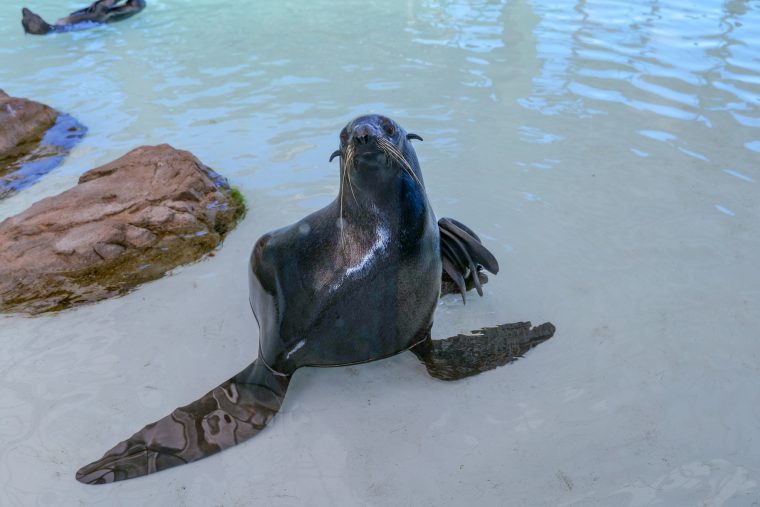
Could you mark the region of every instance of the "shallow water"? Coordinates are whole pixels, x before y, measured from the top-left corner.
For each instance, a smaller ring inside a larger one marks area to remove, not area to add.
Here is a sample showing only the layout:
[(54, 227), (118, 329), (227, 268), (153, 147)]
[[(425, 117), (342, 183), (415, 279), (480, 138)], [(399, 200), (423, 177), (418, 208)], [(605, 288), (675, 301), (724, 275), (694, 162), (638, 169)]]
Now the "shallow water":
[[(0, 316), (0, 505), (197, 505), (300, 504), (439, 505), (756, 505), (760, 500), (760, 341), (760, 272), (757, 261), (760, 242), (760, 3), (754, 1), (652, 2), (428, 1), (390, 2), (266, 1), (249, 4), (153, 0), (143, 13), (118, 25), (44, 37), (23, 36), (18, 5), (0, 4), (0, 87), (11, 95), (31, 97), (77, 117), (90, 131), (65, 162), (39, 183), (0, 203), (0, 220), (74, 184), (80, 174), (142, 144), (168, 143), (191, 151), (242, 190), (252, 209), (215, 257), (181, 269), (122, 298), (46, 317)], [(417, 146), (430, 198), (438, 215), (451, 215), (474, 227), (501, 261), (502, 272), (464, 307), (456, 297), (444, 298), (436, 314), (435, 338), (483, 326), (526, 319), (557, 324), (557, 336), (513, 365), (453, 384), (430, 380), (410, 353), (359, 367), (300, 371), (292, 383), (282, 412), (266, 431), (248, 443), (192, 465), (107, 487), (86, 487), (73, 480), (75, 470), (139, 428), (198, 396), (247, 365), (257, 350), (257, 327), (248, 307), (245, 265), (250, 247), (260, 234), (295, 220), (332, 200), (338, 188), (337, 165), (326, 162), (345, 120), (364, 112), (383, 112), (426, 139)], [(82, 5), (38, 0), (31, 7), (50, 21)]]

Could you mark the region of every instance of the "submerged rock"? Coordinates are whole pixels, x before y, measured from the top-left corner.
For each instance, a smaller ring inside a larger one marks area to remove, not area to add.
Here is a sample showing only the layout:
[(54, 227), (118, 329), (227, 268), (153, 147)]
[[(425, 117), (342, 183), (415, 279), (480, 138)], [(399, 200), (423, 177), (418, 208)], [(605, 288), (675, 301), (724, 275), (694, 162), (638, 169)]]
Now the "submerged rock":
[(59, 113), (48, 106), (28, 99), (11, 97), (0, 89), (0, 200), (30, 185), (57, 166), (74, 145), (85, 135), (86, 129), (69, 115)]
[(140, 147), (112, 162), (84, 173), (76, 186), (58, 195), (41, 200), (23, 212), (0, 223), (0, 311), (35, 313), (58, 310), (122, 294), (141, 283), (158, 278), (176, 266), (196, 260), (216, 247), (244, 213), (244, 205), (238, 193), (230, 188), (225, 179), (204, 165), (191, 153), (161, 145), (153, 147)]

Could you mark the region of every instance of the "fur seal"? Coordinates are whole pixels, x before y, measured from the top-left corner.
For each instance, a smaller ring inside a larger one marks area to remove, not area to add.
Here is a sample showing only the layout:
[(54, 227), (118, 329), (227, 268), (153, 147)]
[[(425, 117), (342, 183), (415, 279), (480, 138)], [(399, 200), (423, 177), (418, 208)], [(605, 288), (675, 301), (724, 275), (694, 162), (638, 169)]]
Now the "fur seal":
[(508, 324), (442, 340), (431, 341), (430, 332), (445, 270), (463, 294), (470, 283), (480, 291), (479, 266), (495, 274), (499, 268), (495, 258), (468, 227), (452, 219), (436, 220), (425, 191), (422, 175), (411, 140), (421, 138), (402, 129), (395, 121), (380, 115), (366, 115), (350, 121), (340, 133), (340, 147), (330, 158), (340, 157), (340, 191), (334, 202), (289, 226), (267, 233), (256, 242), (249, 263), (250, 303), (260, 328), (258, 357), (246, 369), (197, 400), (142, 429), (75, 474), (79, 482), (98, 484), (133, 478), (206, 457), (248, 439), (264, 428), (279, 410), (291, 378), (298, 368), (306, 366), (341, 366), (377, 360), (408, 350), (414, 352), (433, 377), (445, 380), (459, 379), (508, 363), (554, 334), (554, 325), (547, 323), (532, 329), (530, 323)]
[(22, 23), (25, 33), (31, 34), (42, 35), (53, 32), (62, 32), (86, 28), (96, 24), (100, 24), (123, 20), (136, 14), (146, 7), (146, 0), (127, 0), (123, 5), (118, 5), (123, 0), (97, 0), (88, 7), (78, 10), (59, 20), (54, 24), (49, 24), (26, 7), (22, 8)]

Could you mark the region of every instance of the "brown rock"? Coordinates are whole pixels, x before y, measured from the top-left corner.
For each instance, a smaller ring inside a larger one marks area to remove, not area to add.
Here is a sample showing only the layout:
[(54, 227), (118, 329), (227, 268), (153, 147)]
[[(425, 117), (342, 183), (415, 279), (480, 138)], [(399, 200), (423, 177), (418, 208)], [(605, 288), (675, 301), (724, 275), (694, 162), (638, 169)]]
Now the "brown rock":
[(0, 88), (0, 159), (9, 157), (13, 151), (22, 148), (31, 141), (38, 141), (44, 132), (54, 124), (59, 112), (43, 104), (23, 98), (10, 97)]
[(26, 99), (10, 97), (0, 89), (0, 200), (32, 184), (59, 165), (73, 146), (79, 142), (86, 132), (85, 128), (69, 115), (60, 113), (43, 104)]
[(244, 212), (243, 202), (234, 196), (226, 181), (203, 164), (191, 153), (162, 145), (153, 147), (140, 147), (112, 162), (83, 174), (76, 186), (58, 195), (41, 200), (23, 212), (0, 223), (0, 310), (33, 313), (56, 310), (125, 293), (140, 283), (161, 277), (172, 268), (198, 259), (215, 248)]

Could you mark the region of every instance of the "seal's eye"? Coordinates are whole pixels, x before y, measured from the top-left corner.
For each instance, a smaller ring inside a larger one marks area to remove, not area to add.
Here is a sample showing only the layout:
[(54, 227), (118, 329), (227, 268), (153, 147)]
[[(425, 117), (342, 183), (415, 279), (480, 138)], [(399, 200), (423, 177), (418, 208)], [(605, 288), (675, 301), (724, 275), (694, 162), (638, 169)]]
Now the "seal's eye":
[(345, 144), (348, 140), (348, 134), (346, 130), (344, 130), (346, 129), (342, 130), (340, 134), (340, 138), (341, 142)]
[(392, 136), (395, 134), (395, 129), (392, 123), (391, 122), (387, 120), (383, 122), (383, 128), (387, 135)]

